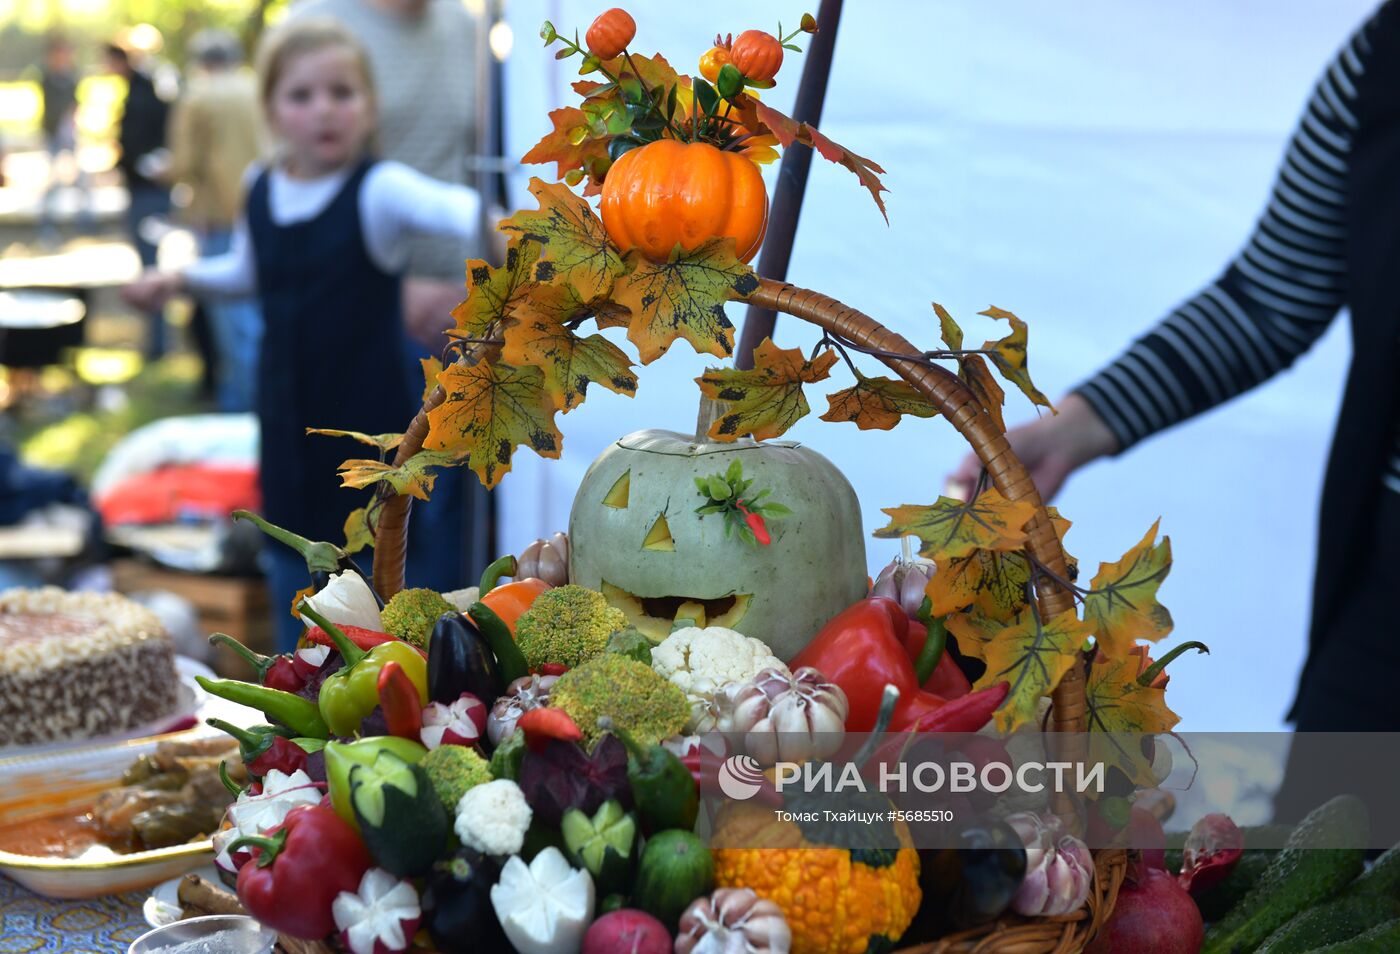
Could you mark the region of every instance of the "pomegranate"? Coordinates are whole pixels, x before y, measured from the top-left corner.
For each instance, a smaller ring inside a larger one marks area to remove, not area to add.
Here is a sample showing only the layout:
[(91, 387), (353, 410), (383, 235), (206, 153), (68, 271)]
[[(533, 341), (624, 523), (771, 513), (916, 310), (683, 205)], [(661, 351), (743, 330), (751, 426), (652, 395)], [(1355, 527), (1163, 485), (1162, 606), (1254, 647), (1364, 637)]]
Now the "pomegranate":
[(1174, 877), (1163, 870), (1143, 865), (1122, 886), (1112, 913), (1085, 950), (1085, 954), (1198, 954), (1204, 940), (1204, 923), (1195, 903)]

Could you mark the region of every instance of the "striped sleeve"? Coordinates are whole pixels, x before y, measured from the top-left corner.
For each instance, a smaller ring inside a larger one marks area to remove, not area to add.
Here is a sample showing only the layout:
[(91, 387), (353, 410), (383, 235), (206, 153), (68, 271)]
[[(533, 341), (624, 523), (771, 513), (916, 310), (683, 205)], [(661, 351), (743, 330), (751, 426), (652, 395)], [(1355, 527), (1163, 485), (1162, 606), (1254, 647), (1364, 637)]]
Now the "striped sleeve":
[(1346, 221), (1349, 153), (1356, 130), (1357, 85), (1369, 51), (1366, 26), (1354, 35), (1319, 79), (1284, 157), (1268, 203), (1244, 249), (1219, 278), (1176, 309), (1114, 361), (1074, 390), (1091, 404), (1116, 435), (1121, 449), (1237, 396), (1287, 367), (1319, 338), (1346, 301)]

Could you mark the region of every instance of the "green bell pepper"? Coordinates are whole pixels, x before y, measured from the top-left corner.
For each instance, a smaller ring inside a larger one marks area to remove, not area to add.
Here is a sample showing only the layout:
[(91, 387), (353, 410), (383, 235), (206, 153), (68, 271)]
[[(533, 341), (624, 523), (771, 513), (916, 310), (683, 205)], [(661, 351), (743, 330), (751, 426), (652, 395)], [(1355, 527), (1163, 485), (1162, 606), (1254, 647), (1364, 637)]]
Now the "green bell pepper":
[(379, 705), (378, 676), (385, 664), (391, 661), (397, 662), (417, 688), (421, 705), (428, 702), (426, 660), (412, 645), (398, 640), (382, 643), (367, 651), (359, 648), (337, 627), (303, 602), (299, 610), (328, 634), (344, 661), (343, 668), (325, 680), (318, 693), (319, 712), (333, 735), (350, 736), (357, 732), (363, 719)]
[(418, 764), (427, 753), (427, 748), (412, 740), (391, 736), (379, 736), (348, 743), (332, 741), (325, 744), (324, 751), (328, 789), (335, 812), (354, 828), (359, 828), (351, 800), (352, 788), (350, 776), (355, 765), (373, 766), (380, 752), (388, 752), (411, 764)]

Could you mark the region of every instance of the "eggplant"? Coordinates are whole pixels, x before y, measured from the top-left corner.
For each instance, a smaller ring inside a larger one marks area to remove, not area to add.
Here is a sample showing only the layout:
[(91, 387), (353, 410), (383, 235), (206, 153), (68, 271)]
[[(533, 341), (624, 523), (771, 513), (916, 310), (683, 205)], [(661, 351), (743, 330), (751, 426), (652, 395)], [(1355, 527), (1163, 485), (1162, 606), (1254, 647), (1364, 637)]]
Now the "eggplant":
[(428, 691), (431, 701), (452, 704), (466, 691), (477, 697), (489, 708), (505, 689), (505, 684), (488, 640), (466, 616), (456, 611), (440, 616), (431, 633), (428, 650)]
[(483, 951), (511, 951), (490, 899), (490, 888), (498, 881), (500, 869), (497, 862), (472, 849), (464, 848), (436, 863), (429, 874), (422, 898), (423, 922), (437, 950), (445, 954), (472, 954)]
[(1021, 885), (1026, 869), (1026, 851), (1017, 833), (1002, 821), (990, 820), (965, 828), (958, 833), (956, 847), (920, 850), (921, 871), (919, 880), (924, 895), (921, 907), (904, 939), (907, 943), (918, 943), (991, 922), (1009, 908)]

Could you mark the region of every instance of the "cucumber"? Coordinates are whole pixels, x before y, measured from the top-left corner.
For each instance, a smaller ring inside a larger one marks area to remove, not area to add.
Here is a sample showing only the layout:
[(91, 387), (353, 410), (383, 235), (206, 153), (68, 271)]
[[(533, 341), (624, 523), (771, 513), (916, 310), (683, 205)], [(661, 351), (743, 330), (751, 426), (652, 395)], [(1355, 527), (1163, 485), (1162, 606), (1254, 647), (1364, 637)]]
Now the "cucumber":
[(1246, 850), (1229, 875), (1217, 885), (1193, 897), (1205, 921), (1211, 923), (1221, 920), (1249, 893), (1278, 854), (1280, 850)]
[(1400, 904), (1385, 896), (1360, 894), (1356, 896), (1334, 900), (1301, 912), (1272, 934), (1259, 949), (1260, 954), (1303, 954), (1321, 946), (1349, 939), (1381, 923), (1400, 915)]
[(681, 915), (693, 900), (713, 890), (715, 872), (713, 857), (703, 841), (692, 832), (674, 829), (661, 832), (648, 840), (642, 853), (633, 890), (633, 905), (657, 918), (674, 934)]
[(1365, 805), (1352, 795), (1337, 796), (1309, 814), (1295, 830), (1282, 851), (1273, 859), (1253, 888), (1227, 916), (1207, 932), (1201, 954), (1230, 954), (1254, 950), (1294, 915), (1341, 891), (1362, 869), (1368, 823)]
[(1391, 954), (1400, 949), (1400, 919), (1392, 919), (1350, 939), (1315, 949), (1309, 954)]
[(1366, 894), (1375, 894), (1400, 899), (1400, 845), (1396, 845), (1387, 850), (1379, 856), (1369, 869), (1344, 889), (1343, 895), (1348, 897)]
[(351, 803), (362, 839), (376, 865), (401, 878), (425, 874), (442, 853), (451, 829), (451, 823), (435, 788), (422, 766), (408, 763), (389, 753), (379, 753), (373, 766), (357, 764), (350, 771)]

